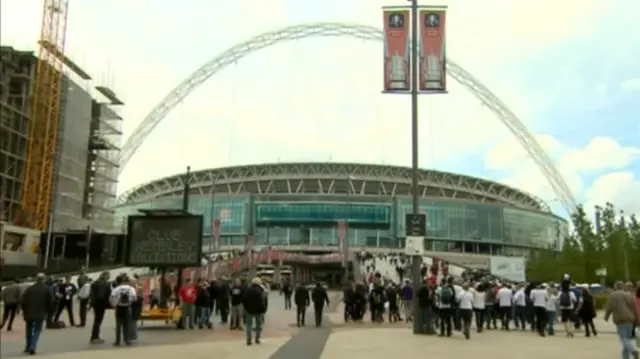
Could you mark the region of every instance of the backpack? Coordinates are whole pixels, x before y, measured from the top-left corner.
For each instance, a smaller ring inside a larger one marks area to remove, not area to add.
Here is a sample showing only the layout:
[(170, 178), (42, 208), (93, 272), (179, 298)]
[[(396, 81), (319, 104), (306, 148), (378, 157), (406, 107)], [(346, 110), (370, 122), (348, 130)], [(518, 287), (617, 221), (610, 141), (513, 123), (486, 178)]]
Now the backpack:
[(129, 306), (131, 303), (129, 293), (128, 295), (127, 291), (122, 291), (119, 296), (118, 303), (119, 306)]
[(559, 301), (560, 306), (564, 308), (568, 308), (571, 307), (572, 303), (571, 299), (570, 294), (569, 292), (562, 292), (560, 296)]
[(455, 296), (453, 288), (451, 286), (447, 285), (442, 288), (440, 299), (441, 299), (442, 304), (451, 304), (454, 302), (454, 298)]

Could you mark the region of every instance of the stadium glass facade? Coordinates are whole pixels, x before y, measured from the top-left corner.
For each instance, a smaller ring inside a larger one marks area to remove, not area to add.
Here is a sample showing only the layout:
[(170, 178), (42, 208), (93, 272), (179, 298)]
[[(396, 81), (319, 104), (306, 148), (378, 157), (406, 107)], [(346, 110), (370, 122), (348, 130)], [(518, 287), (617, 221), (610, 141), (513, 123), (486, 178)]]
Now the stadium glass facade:
[[(248, 232), (254, 234), (254, 245), (338, 245), (336, 226), (338, 221), (345, 221), (347, 225), (347, 239), (350, 245), (392, 248), (402, 248), (405, 236), (404, 219), (406, 214), (411, 212), (411, 198), (390, 198), (374, 203), (360, 203), (357, 196), (353, 196), (353, 201), (337, 202), (315, 200), (283, 201), (274, 200), (266, 201), (256, 200), (252, 195), (223, 195), (209, 196), (193, 195), (190, 199), (190, 211), (205, 216), (205, 236), (211, 238), (213, 219), (220, 219), (221, 245), (243, 245)], [(568, 225), (566, 221), (554, 215), (491, 204), (442, 198), (422, 199), (420, 211), (427, 214), (427, 250), (512, 255), (521, 255), (524, 248), (558, 249), (568, 232)], [(117, 214), (122, 220), (129, 214), (137, 213), (138, 209), (180, 208), (183, 200), (179, 197), (156, 198), (151, 202), (119, 206)]]

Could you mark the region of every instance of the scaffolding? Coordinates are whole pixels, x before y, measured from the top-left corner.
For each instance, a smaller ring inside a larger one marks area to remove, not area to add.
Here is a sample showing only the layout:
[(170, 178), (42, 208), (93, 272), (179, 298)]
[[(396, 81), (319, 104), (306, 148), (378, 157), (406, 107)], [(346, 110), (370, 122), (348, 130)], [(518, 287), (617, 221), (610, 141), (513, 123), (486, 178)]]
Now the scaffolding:
[(30, 99), (32, 95), (32, 81), (35, 74), (37, 59), (32, 51), (20, 51), (8, 46), (1, 46), (0, 51), (1, 64), (0, 69), (0, 204), (0, 220), (13, 224), (17, 223), (20, 212), (22, 191), (25, 172), (29, 130), (31, 118), (31, 106)]
[(117, 190), (120, 156), (123, 137), (122, 126), (123, 119), (119, 114), (118, 107), (124, 104), (108, 87), (99, 86), (95, 89), (109, 101), (108, 103), (94, 101), (93, 106), (91, 124), (91, 138), (89, 144), (89, 159), (87, 163), (86, 173), (87, 183), (85, 195), (85, 218), (90, 219), (93, 226), (104, 231), (119, 230), (115, 222), (115, 207), (117, 195)]
[(50, 223), (53, 231), (62, 231), (84, 229), (88, 224), (84, 215), (85, 189), (87, 181), (86, 174), (86, 169), (89, 158), (89, 144), (93, 98), (89, 92), (67, 75), (62, 77), (61, 102), (61, 117), (59, 121), (57, 149), (55, 160), (55, 168), (51, 201)]

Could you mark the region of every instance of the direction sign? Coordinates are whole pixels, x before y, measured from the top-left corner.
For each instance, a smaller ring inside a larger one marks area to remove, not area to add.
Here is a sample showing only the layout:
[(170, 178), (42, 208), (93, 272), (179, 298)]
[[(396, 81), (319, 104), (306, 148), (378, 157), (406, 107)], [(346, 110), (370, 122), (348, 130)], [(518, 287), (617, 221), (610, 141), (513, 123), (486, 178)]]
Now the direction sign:
[(405, 229), (407, 237), (411, 236), (415, 236), (426, 237), (426, 215), (418, 213), (419, 214), (406, 214), (405, 221)]

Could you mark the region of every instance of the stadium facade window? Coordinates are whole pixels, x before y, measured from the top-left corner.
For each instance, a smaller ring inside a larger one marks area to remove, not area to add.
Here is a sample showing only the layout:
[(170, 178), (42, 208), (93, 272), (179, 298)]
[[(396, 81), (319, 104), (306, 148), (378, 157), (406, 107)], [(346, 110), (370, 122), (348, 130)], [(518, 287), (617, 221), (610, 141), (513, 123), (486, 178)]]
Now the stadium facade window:
[(326, 203), (316, 202), (310, 203), (288, 202), (265, 202), (265, 203), (255, 203), (255, 219), (256, 223), (266, 222), (273, 223), (294, 223), (335, 222), (343, 220), (351, 224), (389, 224), (391, 210), (389, 206), (383, 205), (348, 203)]
[[(353, 246), (402, 248), (405, 236), (404, 222), (406, 214), (411, 212), (411, 200), (405, 197), (394, 199), (392, 203), (380, 204), (335, 202), (252, 202), (250, 195), (218, 195), (212, 197), (193, 195), (190, 200), (190, 212), (204, 215), (205, 246), (212, 244), (213, 220), (220, 219), (220, 245), (245, 245), (246, 233), (254, 233), (254, 245), (289, 245), (338, 246), (337, 222), (343, 220), (347, 222), (346, 241)], [(485, 253), (508, 255), (517, 255), (522, 249), (506, 249), (510, 246), (515, 248), (524, 247), (559, 249), (569, 232), (568, 223), (562, 219), (551, 215), (495, 205), (451, 200), (438, 200), (430, 199), (421, 201), (421, 211), (427, 215), (427, 240), (425, 244), (427, 250)], [(183, 204), (180, 196), (158, 198), (145, 203), (119, 206), (115, 216), (125, 225), (127, 215), (137, 214), (139, 209), (180, 208)]]
[[(428, 237), (434, 239), (465, 240), (493, 242), (500, 242), (502, 238), (502, 208), (498, 206), (450, 201), (422, 201), (420, 205), (420, 211), (426, 214), (427, 218), (426, 232)], [(412, 212), (412, 205), (410, 199), (399, 199), (396, 212), (397, 230), (396, 235), (402, 238), (406, 236), (404, 221), (405, 215)]]
[[(255, 232), (255, 245), (291, 245), (314, 246), (338, 246), (339, 242), (338, 234), (335, 226), (329, 227), (319, 227), (304, 225), (297, 225), (293, 226), (257, 226)], [(373, 247), (390, 245), (398, 241), (389, 238), (389, 231), (385, 229), (347, 228), (346, 237), (345, 239), (349, 245), (356, 246), (369, 246)]]
[[(248, 226), (246, 213), (249, 206), (249, 196), (230, 196), (218, 195), (214, 197), (192, 195), (189, 202), (189, 211), (194, 214), (199, 214), (204, 216), (204, 225), (203, 232), (205, 236), (211, 236), (213, 233), (213, 222), (216, 218), (220, 220), (220, 225), (221, 243), (224, 244), (222, 238), (225, 237), (229, 241), (238, 242), (239, 239), (228, 237), (234, 235), (241, 235), (243, 245), (245, 243), (244, 234), (247, 233)], [(118, 207), (116, 217), (125, 223), (127, 215), (132, 215), (139, 214), (138, 209), (178, 209), (182, 208), (182, 197), (177, 196), (173, 197), (165, 197), (153, 199), (148, 202)]]
[(549, 249), (560, 249), (563, 240), (568, 234), (568, 226), (565, 222), (550, 216), (542, 214), (509, 208), (504, 208), (503, 213), (504, 229), (503, 231), (504, 243), (511, 244)]

